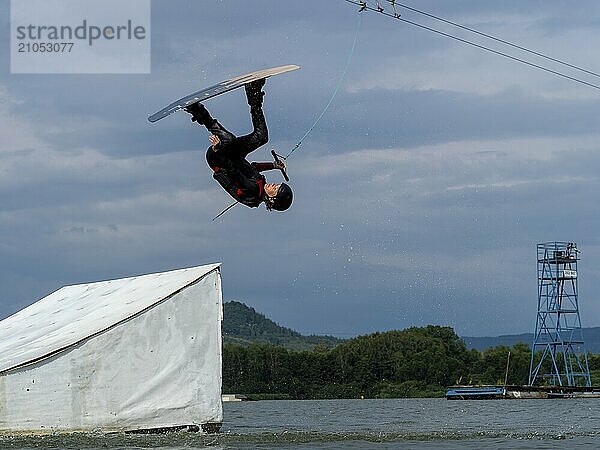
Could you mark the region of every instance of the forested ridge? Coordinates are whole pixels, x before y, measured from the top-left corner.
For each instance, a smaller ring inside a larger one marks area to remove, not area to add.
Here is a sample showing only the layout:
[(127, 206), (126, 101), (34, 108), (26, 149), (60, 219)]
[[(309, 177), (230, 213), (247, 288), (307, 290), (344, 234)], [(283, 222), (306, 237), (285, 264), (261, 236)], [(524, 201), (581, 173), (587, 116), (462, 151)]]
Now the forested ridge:
[[(362, 336), (346, 341), (341, 341), (334, 347), (316, 344), (309, 350), (294, 350), (270, 343), (245, 341), (244, 345), (225, 343), (223, 349), (223, 393), (245, 394), (251, 398), (327, 399), (332, 398), (386, 398), (442, 396), (448, 386), (456, 384), (505, 384), (519, 385), (527, 383), (531, 353), (529, 345), (499, 346), (482, 351), (466, 349), (465, 344), (452, 328), (431, 325)], [(600, 385), (600, 355), (588, 355), (593, 385)], [(289, 330), (294, 339), (302, 339), (301, 335)], [(506, 371), (509, 351), (510, 361)]]
[(243, 303), (234, 301), (223, 303), (224, 313), (224, 318), (222, 326), (223, 342), (227, 344), (249, 345), (253, 343), (264, 343), (282, 346), (294, 350), (310, 350), (317, 345), (331, 348), (343, 341), (331, 336), (304, 336), (295, 331), (277, 324)]

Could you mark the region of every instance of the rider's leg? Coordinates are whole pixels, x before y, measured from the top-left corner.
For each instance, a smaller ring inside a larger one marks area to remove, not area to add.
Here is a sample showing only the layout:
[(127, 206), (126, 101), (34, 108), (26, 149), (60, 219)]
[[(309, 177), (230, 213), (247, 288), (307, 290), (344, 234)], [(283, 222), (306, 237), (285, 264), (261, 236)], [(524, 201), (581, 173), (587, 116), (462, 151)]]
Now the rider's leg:
[(192, 114), (192, 121), (194, 121), (201, 125), (205, 126), (209, 132), (217, 136), (221, 142), (221, 148), (226, 146), (233, 141), (236, 137), (235, 135), (224, 128), (216, 119), (212, 118), (210, 114), (201, 103), (195, 103), (185, 108), (188, 113)]
[(245, 85), (245, 89), (253, 124), (253, 130), (250, 134), (236, 138), (233, 147), (238, 157), (245, 158), (251, 152), (268, 142), (268, 131), (262, 107), (264, 92), (261, 90), (266, 80), (262, 79)]

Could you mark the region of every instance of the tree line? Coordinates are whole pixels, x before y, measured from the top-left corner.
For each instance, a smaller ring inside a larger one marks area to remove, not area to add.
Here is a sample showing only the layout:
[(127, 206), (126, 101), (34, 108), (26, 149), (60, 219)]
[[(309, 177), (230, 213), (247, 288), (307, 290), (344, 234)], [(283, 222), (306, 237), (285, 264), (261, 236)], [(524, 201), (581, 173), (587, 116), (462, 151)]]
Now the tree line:
[[(331, 349), (317, 345), (312, 351), (295, 351), (269, 344), (254, 344), (247, 346), (227, 344), (223, 348), (223, 393), (247, 394), (251, 398), (278, 398), (301, 399), (429, 397), (443, 396), (447, 387), (456, 384), (501, 384), (518, 385), (527, 384), (531, 353), (529, 345), (519, 344), (509, 347), (503, 346), (491, 348), (485, 351), (469, 350), (450, 327), (428, 326), (423, 328), (414, 327), (405, 330), (371, 334), (346, 341)], [(600, 355), (589, 355), (589, 363), (594, 381), (600, 381)], [(509, 351), (510, 359), (507, 372), (507, 364)]]

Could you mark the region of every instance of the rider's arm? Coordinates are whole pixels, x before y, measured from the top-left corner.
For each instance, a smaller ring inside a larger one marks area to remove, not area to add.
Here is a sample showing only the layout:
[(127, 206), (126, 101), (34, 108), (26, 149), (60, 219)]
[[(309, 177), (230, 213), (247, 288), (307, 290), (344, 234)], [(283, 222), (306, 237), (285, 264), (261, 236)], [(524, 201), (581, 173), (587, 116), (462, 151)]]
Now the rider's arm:
[(254, 168), (260, 172), (261, 172), (269, 170), (279, 169), (278, 168), (274, 162), (253, 162), (251, 163)]

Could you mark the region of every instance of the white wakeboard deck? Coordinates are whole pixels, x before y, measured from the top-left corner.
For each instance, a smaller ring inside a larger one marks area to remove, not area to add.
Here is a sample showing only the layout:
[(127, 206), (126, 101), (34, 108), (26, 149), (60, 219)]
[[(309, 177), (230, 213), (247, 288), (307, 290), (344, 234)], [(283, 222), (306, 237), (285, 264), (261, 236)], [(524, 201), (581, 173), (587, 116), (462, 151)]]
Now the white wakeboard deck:
[(153, 123), (161, 119), (194, 103), (200, 102), (240, 87), (253, 81), (288, 72), (300, 69), (299, 65), (285, 65), (277, 67), (255, 71), (247, 74), (228, 79), (209, 87), (185, 96), (170, 104), (166, 107), (149, 116), (148, 120)]

